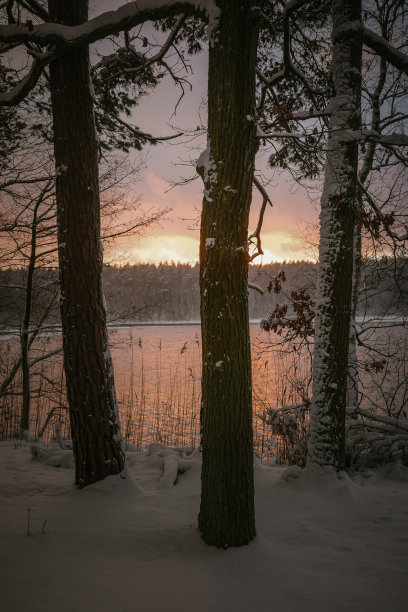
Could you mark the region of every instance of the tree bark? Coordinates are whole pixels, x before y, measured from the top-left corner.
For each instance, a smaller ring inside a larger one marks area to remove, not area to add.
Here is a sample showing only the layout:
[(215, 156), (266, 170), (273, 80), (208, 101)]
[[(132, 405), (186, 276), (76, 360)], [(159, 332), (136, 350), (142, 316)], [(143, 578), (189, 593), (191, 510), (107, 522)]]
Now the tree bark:
[(361, 80), (362, 28), (355, 27), (361, 20), (361, 2), (354, 0), (333, 0), (332, 73), (334, 92), (331, 103), (332, 111), (330, 123), (324, 185), (321, 203), (319, 261), (319, 275), (315, 330), (315, 344), (313, 366), (313, 394), (308, 459), (308, 464), (331, 466), (338, 470), (344, 468), (345, 456), (345, 425), (348, 359), (351, 313), (353, 268), (353, 240), (357, 203), (358, 143), (345, 143), (345, 131), (360, 129), (361, 123), (360, 108)]
[(198, 169), (204, 180), (204, 193), (200, 245), (200, 279), (203, 364), (201, 425), (203, 454), (201, 503), (199, 517), (199, 528), (205, 543), (219, 547), (239, 546), (249, 543), (255, 535), (253, 468), (251, 373), (248, 308), (248, 259), (247, 238), (255, 155), (257, 148), (255, 124), (255, 72), (258, 29), (251, 0), (230, 1), (218, 0), (220, 15), (210, 39), (208, 94), (208, 147), (198, 162)]
[[(93, 98), (90, 84), (88, 47), (83, 47), (64, 55), (50, 64), (51, 91), (54, 131), (54, 145), (56, 169), (56, 179), (61, 316), (63, 333), (64, 363), (75, 465), (75, 481), (80, 488), (124, 469), (124, 459), (110, 352), (107, 335), (106, 318), (101, 278), (103, 256), (100, 238), (100, 212), (97, 143), (93, 112)], [(49, 0), (50, 15), (54, 21), (68, 25), (76, 25), (87, 20), (88, 4), (86, 0), (67, 2), (63, 0)]]

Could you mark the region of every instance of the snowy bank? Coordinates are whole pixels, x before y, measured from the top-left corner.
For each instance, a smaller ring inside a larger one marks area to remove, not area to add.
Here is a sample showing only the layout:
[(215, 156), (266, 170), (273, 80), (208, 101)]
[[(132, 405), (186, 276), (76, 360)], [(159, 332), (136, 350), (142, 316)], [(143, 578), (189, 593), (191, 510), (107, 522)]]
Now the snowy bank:
[[(143, 609), (151, 611), (235, 612), (273, 610), (280, 612), (361, 612), (405, 612), (408, 593), (408, 479), (406, 469), (397, 465), (385, 470), (338, 479), (255, 463), (257, 538), (250, 546), (225, 551), (207, 547), (200, 539), (197, 529), (200, 489), (200, 459), (198, 451), (186, 456), (153, 448), (150, 455), (133, 452), (127, 454), (128, 479), (113, 477), (80, 491), (73, 487), (73, 470), (66, 451), (50, 445), (48, 454), (32, 459), (28, 443), (17, 447), (10, 443), (1, 443), (0, 510), (1, 608), (4, 612), (93, 611), (127, 612)], [(182, 466), (174, 487), (168, 478), (164, 487), (162, 477), (175, 469), (175, 464)]]

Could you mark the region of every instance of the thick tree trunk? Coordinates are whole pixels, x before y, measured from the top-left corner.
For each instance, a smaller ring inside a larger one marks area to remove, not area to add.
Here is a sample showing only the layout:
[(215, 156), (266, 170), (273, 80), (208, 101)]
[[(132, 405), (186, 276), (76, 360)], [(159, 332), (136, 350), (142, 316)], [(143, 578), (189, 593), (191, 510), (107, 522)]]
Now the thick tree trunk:
[(318, 295), (317, 299), (315, 344), (313, 366), (313, 394), (308, 459), (308, 464), (312, 463), (342, 469), (345, 461), (345, 425), (348, 360), (351, 314), (353, 272), (353, 240), (357, 203), (357, 184), (358, 144), (345, 142), (346, 131), (360, 129), (361, 63), (362, 41), (361, 26), (361, 3), (355, 0), (333, 0), (333, 27), (332, 42), (333, 46), (332, 73), (334, 92), (331, 104), (332, 110), (330, 125), (323, 194), (321, 199)]
[(239, 546), (250, 542), (255, 534), (254, 504), (251, 376), (247, 283), (248, 269), (247, 237), (255, 154), (257, 147), (255, 131), (255, 73), (257, 38), (257, 25), (251, 1), (240, 0), (235, 2), (219, 0), (220, 18), (212, 34), (209, 57), (208, 116), (208, 138), (207, 149), (198, 162), (198, 169), (203, 178), (205, 186), (201, 227), (200, 257), (201, 316), (203, 357), (201, 422), (203, 455), (201, 504), (199, 518), (199, 528), (206, 543), (220, 547)]
[[(88, 47), (64, 55), (50, 65), (50, 70), (55, 149), (59, 259), (64, 360), (73, 446), (76, 470), (75, 479), (78, 486), (82, 487), (124, 470), (124, 458), (107, 333), (105, 309), (101, 283), (102, 255), (100, 236), (100, 212), (97, 149), (93, 112), (93, 100), (90, 85)], [(71, 26), (87, 20), (87, 1), (66, 2), (62, 0), (49, 0), (49, 8), (53, 20)]]

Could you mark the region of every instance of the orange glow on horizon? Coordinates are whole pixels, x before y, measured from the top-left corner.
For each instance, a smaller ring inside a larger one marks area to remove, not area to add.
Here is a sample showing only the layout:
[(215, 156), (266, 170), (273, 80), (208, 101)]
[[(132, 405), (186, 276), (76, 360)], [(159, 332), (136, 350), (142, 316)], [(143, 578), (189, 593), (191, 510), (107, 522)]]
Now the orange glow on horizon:
[[(132, 240), (125, 241), (113, 247), (106, 253), (105, 262), (114, 265), (133, 265), (139, 263), (150, 263), (156, 265), (167, 262), (195, 265), (198, 261), (199, 249), (199, 239), (197, 233), (181, 234), (169, 234), (164, 232), (156, 235), (146, 236), (136, 241)], [(276, 232), (265, 234), (262, 239), (262, 247), (265, 254), (254, 260), (253, 265), (279, 263), (286, 261), (316, 261), (316, 256), (306, 247), (301, 242), (298, 238), (287, 233)]]

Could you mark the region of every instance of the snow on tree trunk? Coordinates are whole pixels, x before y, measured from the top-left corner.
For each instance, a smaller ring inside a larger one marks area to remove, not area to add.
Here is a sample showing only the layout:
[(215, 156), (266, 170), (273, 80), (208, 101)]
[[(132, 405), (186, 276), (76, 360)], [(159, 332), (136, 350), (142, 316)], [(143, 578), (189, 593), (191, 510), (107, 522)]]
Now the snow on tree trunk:
[[(50, 65), (56, 175), (59, 262), (64, 359), (74, 456), (76, 469), (75, 478), (76, 484), (81, 487), (124, 470), (124, 459), (107, 332), (101, 277), (102, 269), (102, 252), (100, 238), (100, 210), (96, 135), (93, 114), (93, 103), (89, 78), (89, 49), (85, 47), (62, 56)], [(87, 20), (87, 1), (67, 2), (60, 0), (49, 0), (49, 8), (54, 21), (74, 26)]]
[(255, 534), (253, 468), (251, 373), (247, 287), (248, 267), (247, 237), (255, 154), (257, 147), (255, 128), (255, 72), (257, 37), (257, 26), (251, 0), (232, 1), (219, 0), (220, 16), (212, 31), (209, 55), (208, 118), (208, 148), (196, 164), (205, 183), (200, 246), (200, 278), (203, 364), (202, 379), (202, 406), (201, 419), (203, 455), (201, 504), (199, 518), (199, 528), (205, 543), (219, 547), (240, 546), (252, 540)]
[(345, 142), (346, 131), (360, 129), (361, 56), (362, 45), (361, 4), (355, 0), (333, 0), (332, 65), (332, 77), (334, 92), (331, 102), (331, 116), (327, 150), (324, 185), (321, 201), (318, 292), (317, 296), (315, 344), (313, 366), (313, 393), (308, 454), (308, 463), (343, 469), (345, 460), (345, 425), (348, 360), (351, 313), (353, 270), (353, 240), (356, 214), (358, 143)]

